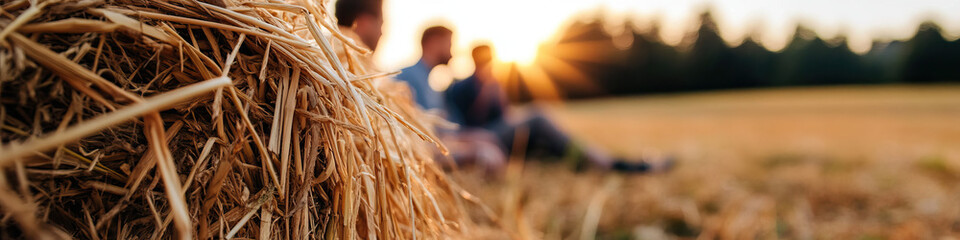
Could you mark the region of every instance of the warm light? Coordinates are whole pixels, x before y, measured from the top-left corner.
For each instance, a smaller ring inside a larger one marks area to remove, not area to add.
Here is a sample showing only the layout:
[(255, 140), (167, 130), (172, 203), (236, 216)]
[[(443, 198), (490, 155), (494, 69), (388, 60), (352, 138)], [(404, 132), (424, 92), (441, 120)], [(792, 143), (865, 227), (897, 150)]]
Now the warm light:
[(428, 81), (429, 85), (432, 89), (436, 91), (441, 92), (447, 89), (454, 79), (454, 76), (449, 66), (444, 65), (440, 65), (435, 67), (430, 73), (428, 77)]
[(384, 0), (385, 18), (384, 35), (376, 57), (383, 69), (398, 69), (414, 64), (419, 56), (419, 36), (424, 27), (440, 20), (455, 30), (455, 57), (463, 60), (451, 64), (453, 75), (458, 78), (468, 77), (472, 68), (469, 59), (470, 48), (478, 41), (486, 41), (494, 46), (501, 61), (528, 65), (534, 61), (539, 45), (546, 41), (575, 15), (585, 13), (591, 17), (591, 11), (605, 9), (597, 14), (604, 17), (619, 16), (616, 20), (633, 19), (640, 23), (656, 20), (660, 23), (660, 34), (668, 44), (678, 44), (696, 22), (697, 14), (708, 6), (713, 10), (722, 36), (734, 42), (748, 34), (756, 34), (763, 45), (773, 50), (779, 50), (789, 41), (797, 24), (801, 22), (829, 38), (842, 30), (847, 33), (852, 49), (859, 52), (867, 50), (873, 38), (902, 39), (911, 37), (920, 22), (933, 18), (939, 22), (948, 35), (955, 37), (960, 35), (960, 14), (951, 14), (960, 11), (960, 1), (949, 0), (877, 1), (867, 3), (861, 1), (799, 0), (772, 1), (766, 0), (685, 0), (661, 1), (615, 0), (490, 0), (484, 1), (462, 0)]
[(507, 63), (515, 63), (526, 66), (532, 64), (536, 58), (539, 42), (535, 41), (511, 41), (508, 40), (504, 41), (492, 41), (496, 55), (497, 60)]

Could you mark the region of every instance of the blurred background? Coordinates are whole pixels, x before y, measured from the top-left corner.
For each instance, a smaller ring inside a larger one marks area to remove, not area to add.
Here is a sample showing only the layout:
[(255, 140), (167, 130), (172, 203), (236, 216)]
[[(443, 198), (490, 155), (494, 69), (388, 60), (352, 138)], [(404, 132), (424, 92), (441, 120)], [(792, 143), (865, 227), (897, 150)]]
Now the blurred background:
[(573, 136), (621, 156), (640, 156), (652, 153), (676, 156), (680, 165), (672, 172), (653, 175), (625, 175), (574, 171), (569, 166), (534, 161), (510, 164), (504, 177), (492, 178), (469, 168), (453, 173), (461, 184), (489, 206), (476, 211), (477, 220), (490, 228), (473, 229), (478, 238), (586, 239), (957, 239), (960, 235), (960, 76), (960, 0), (870, 1), (850, 0), (576, 1), (504, 0), (478, 1), (385, 1), (384, 37), (374, 58), (386, 69), (399, 69), (417, 62), (420, 33), (428, 26), (442, 24), (454, 30), (453, 61), (431, 72), (430, 87), (440, 91), (473, 72), (470, 50), (478, 44), (491, 44), (496, 54), (494, 72), (517, 109), (536, 105)]
[(945, 0), (895, 1), (775, 1), (753, 0), (675, 1), (506, 1), (424, 1), (385, 1), (385, 27), (382, 48), (375, 57), (385, 68), (396, 69), (411, 65), (417, 61), (420, 32), (428, 26), (439, 24), (454, 28), (454, 58), (448, 67), (442, 67), (432, 83), (435, 89), (444, 89), (454, 79), (466, 78), (473, 71), (469, 53), (472, 47), (482, 43), (494, 46), (500, 64), (496, 69), (516, 100), (539, 98), (579, 98), (642, 93), (787, 86), (853, 84), (943, 82), (956, 81), (960, 31), (960, 2)]

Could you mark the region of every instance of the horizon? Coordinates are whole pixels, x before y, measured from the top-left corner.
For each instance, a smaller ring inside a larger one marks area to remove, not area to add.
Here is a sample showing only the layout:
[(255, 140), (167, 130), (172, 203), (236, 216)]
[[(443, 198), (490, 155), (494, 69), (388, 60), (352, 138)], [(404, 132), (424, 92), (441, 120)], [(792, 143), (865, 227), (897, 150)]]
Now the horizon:
[[(608, 32), (616, 34), (617, 29), (624, 29), (623, 23), (633, 23), (635, 32), (642, 32), (653, 24), (659, 24), (660, 37), (664, 43), (675, 46), (698, 25), (699, 14), (709, 10), (717, 24), (720, 35), (728, 45), (735, 46), (752, 36), (759, 44), (772, 51), (782, 50), (791, 40), (797, 27), (804, 26), (826, 40), (844, 36), (850, 49), (860, 55), (868, 51), (877, 42), (911, 39), (923, 22), (933, 21), (940, 27), (945, 38), (952, 41), (960, 37), (960, 15), (951, 13), (960, 12), (960, 2), (930, 0), (906, 2), (890, 1), (877, 1), (865, 5), (856, 1), (785, 1), (771, 2), (760, 0), (631, 1), (611, 0), (589, 2), (573, 1), (560, 1), (550, 2), (551, 9), (537, 12), (532, 18), (528, 9), (543, 8), (543, 0), (521, 1), (494, 0), (485, 2), (421, 0), (400, 4), (390, 0), (384, 3), (385, 15), (384, 36), (373, 59), (386, 69), (399, 69), (416, 62), (419, 56), (419, 37), (421, 30), (431, 25), (443, 25), (455, 30), (453, 58), (448, 66), (440, 66), (437, 78), (452, 80), (467, 77), (473, 71), (472, 62), (469, 58), (471, 48), (480, 43), (492, 45), (497, 52), (499, 62), (530, 64), (536, 56), (538, 48), (545, 43), (556, 40), (557, 34), (572, 23), (596, 19), (606, 22)], [(498, 12), (497, 18), (487, 12)], [(434, 6), (430, 8), (421, 8), (417, 6)]]

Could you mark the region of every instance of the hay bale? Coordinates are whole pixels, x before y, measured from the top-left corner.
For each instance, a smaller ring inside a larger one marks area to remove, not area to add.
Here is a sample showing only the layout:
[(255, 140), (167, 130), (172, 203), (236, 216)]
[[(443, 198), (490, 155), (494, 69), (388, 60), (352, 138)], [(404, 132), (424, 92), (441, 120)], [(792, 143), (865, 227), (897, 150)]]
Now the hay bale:
[(467, 224), (458, 204), (459, 193), (432, 161), (431, 143), (441, 148), (432, 133), (431, 118), (414, 108), (403, 87), (384, 79), (385, 73), (369, 73), (356, 59), (367, 51), (342, 36), (323, 1), (169, 0), (67, 0), (3, 0), (0, 17), (0, 139), (0, 238), (84, 238), (89, 239), (174, 238), (180, 239), (233, 237), (290, 239), (325, 238), (441, 238), (462, 232)]

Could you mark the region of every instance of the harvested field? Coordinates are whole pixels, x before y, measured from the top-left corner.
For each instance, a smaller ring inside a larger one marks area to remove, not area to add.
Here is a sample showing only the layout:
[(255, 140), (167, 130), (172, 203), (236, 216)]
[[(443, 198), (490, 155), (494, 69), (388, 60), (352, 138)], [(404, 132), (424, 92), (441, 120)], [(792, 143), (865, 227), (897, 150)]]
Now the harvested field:
[(517, 235), (548, 239), (566, 239), (596, 236), (605, 239), (840, 239), (952, 239), (960, 236), (960, 108), (960, 86), (890, 86), (886, 87), (845, 87), (756, 90), (607, 99), (576, 102), (547, 107), (559, 124), (581, 139), (597, 143), (602, 147), (627, 156), (637, 156), (654, 150), (679, 156), (679, 164), (673, 173), (647, 176), (621, 176), (594, 172), (574, 173), (565, 165), (530, 163), (523, 166), (522, 174), (508, 171), (504, 180), (486, 183), (473, 172), (465, 171), (459, 182), (491, 205), (491, 210), (513, 224), (509, 228)]

